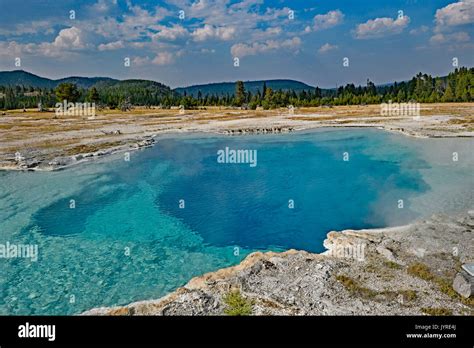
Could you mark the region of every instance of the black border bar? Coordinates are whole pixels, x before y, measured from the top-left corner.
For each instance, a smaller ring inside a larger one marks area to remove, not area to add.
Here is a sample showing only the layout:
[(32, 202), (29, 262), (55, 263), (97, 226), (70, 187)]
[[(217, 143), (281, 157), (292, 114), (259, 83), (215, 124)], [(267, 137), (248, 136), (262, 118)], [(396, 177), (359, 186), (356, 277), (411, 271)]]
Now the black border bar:
[[(333, 346), (342, 345), (350, 346), (365, 345), (404, 345), (427, 346), (473, 347), (474, 339), (474, 317), (470, 316), (443, 317), (421, 316), (355, 316), (269, 317), (221, 317), (217, 316), (207, 317), (138, 317), (58, 316), (0, 316), (0, 348), (19, 346), (98, 345), (130, 345), (134, 346), (153, 345), (225, 345), (275, 345), (282, 344), (291, 346), (313, 344)], [(46, 338), (22, 338), (18, 336), (19, 326), (27, 323), (37, 325), (55, 325), (55, 340), (51, 342)], [(425, 337), (408, 338), (406, 334), (420, 334)], [(438, 337), (445, 334), (451, 337)]]

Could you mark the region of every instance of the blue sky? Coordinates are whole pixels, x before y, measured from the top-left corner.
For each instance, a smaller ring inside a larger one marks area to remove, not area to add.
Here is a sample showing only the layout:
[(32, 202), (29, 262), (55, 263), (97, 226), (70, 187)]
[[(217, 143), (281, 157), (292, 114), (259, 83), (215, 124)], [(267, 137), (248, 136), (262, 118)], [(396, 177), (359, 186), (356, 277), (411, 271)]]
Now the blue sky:
[[(203, 83), (224, 81), (289, 78), (324, 87), (332, 87), (348, 83), (364, 84), (368, 77), (377, 84), (406, 79), (421, 71), (436, 75), (445, 74), (453, 69), (452, 61), (455, 56), (461, 66), (474, 66), (474, 0), (371, 0), (365, 1), (343, 0), (326, 1), (300, 0), (287, 1), (277, 0), (165, 0), (161, 1), (91, 0), (79, 1), (61, 0), (0, 0), (0, 70), (23, 69), (45, 77), (58, 78), (72, 75), (89, 76), (107, 76), (117, 78), (144, 78), (159, 81), (174, 87)], [(21, 67), (14, 66), (16, 57), (21, 58)], [(124, 58), (130, 58), (130, 66), (124, 66)], [(234, 67), (234, 58), (239, 58), (239, 67)], [(348, 58), (349, 66), (343, 66), (343, 58)], [(73, 10), (75, 18), (70, 17)]]

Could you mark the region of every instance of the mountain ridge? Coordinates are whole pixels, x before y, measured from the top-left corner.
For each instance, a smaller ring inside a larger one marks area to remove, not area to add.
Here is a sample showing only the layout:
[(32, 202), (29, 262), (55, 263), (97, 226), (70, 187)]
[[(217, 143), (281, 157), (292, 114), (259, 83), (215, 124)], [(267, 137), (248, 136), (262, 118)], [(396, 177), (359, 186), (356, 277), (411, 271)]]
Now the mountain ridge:
[[(13, 70), (11, 71), (0, 71), (0, 86), (20, 86), (52, 89), (56, 87), (61, 83), (73, 83), (82, 88), (88, 89), (94, 86), (103, 87), (109, 87), (114, 84), (122, 84), (128, 82), (149, 82), (153, 84), (159, 84), (163, 86), (169, 87), (159, 81), (140, 79), (131, 79), (121, 80), (108, 77), (96, 76), (92, 77), (70, 76), (58, 79), (52, 79), (40, 76), (24, 70)], [(294, 90), (297, 92), (304, 90), (314, 90), (314, 87), (300, 81), (289, 79), (272, 79), (270, 80), (264, 80), (244, 81), (245, 89), (255, 94), (259, 89), (262, 93), (264, 82), (268, 88), (276, 90)], [(228, 81), (226, 82), (217, 82), (205, 84), (198, 84), (185, 87), (169, 88), (173, 91), (182, 95), (184, 94), (197, 96), (199, 89), (203, 95), (210, 94), (216, 94), (222, 96), (227, 94), (232, 95), (235, 90), (235, 81)]]
[[(307, 84), (296, 80), (288, 79), (273, 79), (269, 80), (263, 80), (243, 81), (245, 89), (255, 94), (258, 89), (261, 93), (265, 82), (267, 88), (271, 88), (274, 90), (293, 90), (297, 92), (304, 90), (314, 90), (316, 87)], [(200, 84), (183, 87), (178, 87), (173, 90), (182, 95), (186, 92), (186, 94), (196, 97), (200, 90), (203, 95), (208, 94), (222, 96), (228, 94), (234, 94), (236, 81), (230, 82), (216, 82), (205, 84)]]
[(98, 82), (101, 81), (119, 82), (120, 80), (107, 77), (91, 77), (71, 76), (58, 79), (51, 79), (28, 72), (24, 70), (13, 70), (11, 71), (0, 71), (0, 85), (13, 86), (23, 86), (45, 88), (54, 88), (61, 83), (65, 83), (67, 82), (74, 83), (80, 87), (85, 88), (89, 88)]
[[(235, 85), (237, 81), (215, 82), (172, 88), (160, 82), (154, 80), (140, 79), (128, 79), (122, 80), (108, 77), (98, 76), (91, 77), (75, 76), (70, 76), (58, 79), (52, 79), (40, 76), (24, 70), (13, 70), (9, 71), (0, 71), (0, 86), (17, 86), (54, 89), (61, 83), (75, 83), (79, 88), (88, 89), (92, 87), (103, 88), (112, 88), (129, 84), (136, 86), (140, 84), (143, 88), (153, 86), (158, 88), (163, 91), (182, 96), (185, 95), (197, 97), (199, 92), (204, 96), (208, 95), (213, 96), (224, 97), (227, 95), (231, 96), (235, 94)], [(269, 80), (250, 80), (244, 81), (245, 90), (254, 94), (263, 92), (263, 85), (274, 90), (291, 91), (295, 91), (296, 93), (313, 91), (318, 88), (321, 92), (326, 93), (335, 92), (338, 88), (321, 88), (309, 85), (301, 81), (290, 79), (271, 79)], [(378, 89), (385, 89), (400, 83), (407, 83), (409, 80), (401, 81), (373, 85)], [(439, 76), (443, 81), (447, 80), (448, 76)]]

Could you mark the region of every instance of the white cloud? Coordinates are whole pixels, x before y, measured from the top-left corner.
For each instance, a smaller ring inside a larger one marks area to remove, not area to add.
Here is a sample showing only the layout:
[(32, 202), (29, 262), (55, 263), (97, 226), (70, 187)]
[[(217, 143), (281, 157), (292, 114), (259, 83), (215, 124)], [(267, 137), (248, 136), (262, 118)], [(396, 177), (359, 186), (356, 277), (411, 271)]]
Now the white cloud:
[(339, 25), (343, 21), (344, 15), (340, 10), (334, 10), (324, 14), (319, 14), (314, 17), (314, 25), (313, 27), (315, 31), (326, 29)]
[(298, 48), (301, 44), (301, 39), (298, 37), (294, 37), (291, 39), (286, 40), (281, 43), (281, 47), (286, 48)]
[(82, 30), (74, 26), (73, 27), (62, 29), (57, 36), (52, 44), (55, 47), (61, 49), (82, 49), (87, 46), (87, 42), (84, 37)]
[(468, 33), (466, 32), (456, 32), (458, 33), (446, 34), (438, 33), (434, 35), (430, 38), (430, 43), (435, 45), (438, 44), (448, 43), (459, 42), (468, 42), (470, 41), (470, 37)]
[[(37, 22), (27, 22), (7, 28), (0, 26), (0, 33), (11, 37), (11, 43), (15, 38), (14, 30), (18, 36), (36, 33), (57, 33), (55, 39), (42, 42), (37, 39), (29, 41), (28, 38), (18, 40), (14, 46), (15, 50), (34, 55), (63, 58), (88, 50), (110, 51), (124, 48), (135, 50), (138, 63), (155, 61), (159, 64), (167, 63), (171, 59), (165, 54), (159, 55), (158, 52), (170, 52), (175, 58), (179, 56), (180, 49), (186, 45), (188, 52), (198, 52), (204, 45), (199, 44), (214, 40), (230, 41), (236, 38), (245, 38), (244, 44), (250, 48), (255, 41), (255, 46), (262, 50), (285, 49), (288, 45), (299, 46), (293, 37), (300, 34), (282, 29), (288, 22), (289, 7), (274, 8), (264, 4), (264, 0), (242, 0), (238, 2), (231, 0), (166, 0), (162, 6), (151, 6), (143, 7), (136, 5), (134, 1), (126, 1), (126, 8), (117, 6), (119, 0), (94, 0), (87, 7), (87, 16), (79, 16), (74, 22), (74, 26), (58, 31), (54, 29), (54, 25), (62, 27), (71, 23), (66, 19), (44, 20)], [(176, 20), (178, 8), (185, 11), (188, 26)]]
[(153, 39), (163, 39), (173, 41), (179, 38), (185, 37), (189, 34), (188, 32), (183, 26), (179, 25), (174, 25), (171, 27), (161, 26), (159, 27), (160, 31), (152, 36)]
[(260, 43), (256, 42), (252, 44), (248, 44), (242, 43), (236, 44), (231, 47), (231, 54), (235, 57), (241, 58), (246, 56), (255, 55), (260, 53), (264, 53), (281, 49), (297, 49), (301, 44), (301, 40), (298, 36), (293, 38), (282, 41), (270, 40)]
[(122, 15), (118, 19), (109, 17), (96, 19), (96, 22), (91, 21), (93, 26), (96, 27), (96, 31), (105, 37), (110, 38), (121, 39), (125, 41), (132, 41), (141, 39), (144, 35), (150, 37), (161, 28), (160, 22), (172, 13), (168, 10), (158, 6), (154, 8), (154, 11), (147, 10), (138, 6), (133, 6), (130, 4), (129, 8), (130, 12)]
[(227, 41), (233, 38), (237, 30), (233, 27), (217, 27), (206, 24), (205, 23), (204, 27), (196, 29), (192, 34), (195, 41), (205, 41), (209, 39), (218, 39)]
[(124, 19), (124, 24), (129, 27), (134, 28), (142, 29), (146, 29), (147, 26), (151, 26), (158, 23), (167, 16), (171, 14), (169, 11), (164, 8), (158, 7), (155, 8), (154, 13), (139, 6), (131, 6), (130, 9), (132, 14), (123, 15)]
[(16, 57), (23, 52), (24, 49), (24, 45), (20, 44), (15, 41), (6, 42), (2, 41), (0, 41), (0, 56), (11, 57)]
[(80, 28), (72, 27), (61, 30), (53, 42), (31, 43), (18, 43), (14, 41), (9, 42), (8, 44), (0, 42), (0, 48), (5, 49), (6, 55), (17, 54), (22, 54), (43, 55), (49, 57), (57, 57), (64, 58), (75, 52), (91, 48), (93, 48), (93, 45), (89, 44), (85, 34)]
[[(281, 26), (287, 22), (289, 13), (291, 9), (287, 7), (277, 8), (267, 7), (262, 0), (244, 0), (239, 2), (227, 0), (167, 0), (167, 3), (174, 5), (185, 12), (186, 17), (186, 21), (195, 20), (197, 28), (194, 31), (194, 39), (196, 42), (203, 41), (210, 39), (216, 39), (229, 40), (236, 37), (245, 37), (252, 41), (263, 41), (262, 30), (261, 24), (265, 24), (265, 28), (273, 28)], [(226, 30), (217, 28), (232, 28)], [(270, 34), (270, 31), (265, 34)]]
[(377, 18), (358, 25), (355, 30), (354, 34), (357, 39), (368, 39), (379, 38), (400, 33), (406, 28), (410, 21), (410, 18), (407, 16), (399, 17), (395, 20), (391, 18)]
[(172, 53), (168, 52), (159, 52), (152, 61), (153, 64), (160, 65), (167, 65), (172, 63), (174, 58), (174, 56)]
[(132, 65), (139, 66), (145, 65), (150, 63), (150, 58), (148, 56), (142, 57), (137, 57), (139, 56), (132, 58)]
[(267, 39), (271, 37), (279, 36), (282, 32), (282, 28), (280, 27), (270, 27), (264, 30), (256, 30), (253, 32), (252, 39), (255, 40), (263, 40)]
[(42, 33), (50, 34), (54, 32), (52, 28), (53, 24), (52, 22), (45, 20), (39, 21), (33, 21), (25, 23), (20, 23), (16, 25), (12, 29), (8, 29), (0, 28), (0, 35), (11, 36), (19, 36), (27, 34), (35, 34)]
[(436, 26), (437, 30), (447, 27), (455, 26), (474, 23), (474, 0), (465, 0), (454, 3), (448, 5), (436, 11), (435, 18)]
[(264, 1), (262, 0), (242, 0), (241, 2), (234, 4), (230, 7), (233, 9), (247, 9), (251, 7), (256, 5), (260, 5), (264, 3)]
[(418, 28), (415, 28), (409, 31), (410, 34), (413, 35), (417, 35), (422, 33), (426, 33), (429, 29), (429, 27), (425, 25), (423, 25)]
[(329, 52), (329, 51), (337, 49), (339, 47), (336, 45), (332, 45), (328, 43), (325, 44), (319, 48), (318, 52), (322, 54)]
[(117, 5), (117, 0), (98, 0), (98, 2), (92, 5), (91, 8), (93, 11), (102, 12), (100, 13), (107, 12), (112, 8)]
[(41, 54), (52, 57), (65, 57), (73, 52), (77, 52), (89, 49), (94, 47), (91, 43), (86, 32), (74, 26), (73, 27), (62, 29), (52, 43), (46, 42), (38, 44), (31, 44), (29, 53), (36, 54)]
[(440, 34), (433, 35), (430, 39), (430, 43), (434, 44), (439, 43), (445, 42), (446, 40), (446, 39), (445, 35), (438, 33)]
[(173, 53), (169, 52), (159, 52), (152, 60), (149, 56), (139, 57), (134, 57), (132, 60), (132, 64), (137, 66), (141, 66), (149, 64), (162, 65), (167, 65), (173, 63), (175, 55)]
[(98, 47), (99, 52), (100, 51), (104, 51), (120, 49), (125, 47), (123, 41), (119, 40), (117, 41), (116, 41), (104, 44), (100, 44)]

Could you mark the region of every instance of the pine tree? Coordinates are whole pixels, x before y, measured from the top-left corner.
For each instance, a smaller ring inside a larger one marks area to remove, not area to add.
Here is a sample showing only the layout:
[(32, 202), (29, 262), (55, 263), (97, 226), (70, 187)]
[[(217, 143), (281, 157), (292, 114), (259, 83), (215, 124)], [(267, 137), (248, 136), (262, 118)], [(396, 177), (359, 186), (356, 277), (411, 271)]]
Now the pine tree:
[(246, 94), (244, 85), (243, 81), (238, 81), (236, 82), (235, 97), (235, 105), (238, 106), (242, 106), (246, 99)]
[(62, 102), (65, 100), (68, 102), (76, 102), (78, 99), (80, 95), (76, 85), (71, 83), (60, 83), (55, 90), (56, 97), (58, 102)]
[(445, 90), (443, 98), (444, 103), (445, 102), (452, 102), (454, 99), (454, 95), (453, 91), (449, 82), (448, 83)]
[(99, 94), (96, 88), (94, 87), (93, 87), (88, 91), (87, 101), (94, 103), (98, 103), (100, 99)]

